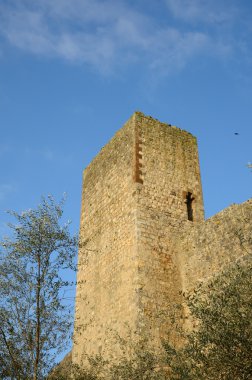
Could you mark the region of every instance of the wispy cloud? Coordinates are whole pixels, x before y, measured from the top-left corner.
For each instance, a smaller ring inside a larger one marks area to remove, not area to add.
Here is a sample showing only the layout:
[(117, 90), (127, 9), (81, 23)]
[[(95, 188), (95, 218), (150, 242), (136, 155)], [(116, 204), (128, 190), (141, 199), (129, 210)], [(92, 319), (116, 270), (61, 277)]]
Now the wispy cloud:
[[(10, 44), (28, 52), (35, 54), (64, 59), (75, 63), (88, 64), (104, 72), (111, 72), (115, 67), (127, 65), (131, 63), (143, 63), (146, 68), (153, 69), (159, 67), (164, 72), (183, 67), (197, 54), (214, 54), (218, 56), (231, 51), (233, 46), (222, 36), (214, 35), (207, 32), (205, 28), (199, 29), (172, 27), (167, 14), (167, 23), (160, 24), (149, 14), (141, 12), (124, 0), (103, 0), (39, 0), (35, 2), (32, 0), (10, 1), (4, 5), (0, 5), (0, 32)], [(223, 22), (231, 17), (231, 11), (217, 6), (217, 2), (211, 7), (212, 2), (201, 0), (163, 0), (173, 17), (188, 20), (200, 20), (204, 22)]]
[(211, 0), (213, 1), (205, 0), (165, 0), (168, 7), (172, 13), (176, 18), (182, 19), (186, 21), (192, 22), (215, 23), (224, 23), (233, 20), (237, 12), (237, 8), (232, 5), (232, 1), (228, 0), (229, 1)]

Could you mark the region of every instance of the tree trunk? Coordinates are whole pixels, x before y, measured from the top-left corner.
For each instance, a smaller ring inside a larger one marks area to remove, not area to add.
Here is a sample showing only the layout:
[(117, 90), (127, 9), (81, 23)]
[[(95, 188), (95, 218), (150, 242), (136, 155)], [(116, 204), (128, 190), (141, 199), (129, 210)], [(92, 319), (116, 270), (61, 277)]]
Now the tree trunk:
[(40, 306), (40, 302), (41, 282), (41, 260), (40, 251), (37, 256), (38, 268), (37, 282), (36, 297), (36, 329), (35, 348), (36, 346), (35, 358), (34, 369), (33, 380), (37, 380), (38, 378), (38, 370), (40, 355)]

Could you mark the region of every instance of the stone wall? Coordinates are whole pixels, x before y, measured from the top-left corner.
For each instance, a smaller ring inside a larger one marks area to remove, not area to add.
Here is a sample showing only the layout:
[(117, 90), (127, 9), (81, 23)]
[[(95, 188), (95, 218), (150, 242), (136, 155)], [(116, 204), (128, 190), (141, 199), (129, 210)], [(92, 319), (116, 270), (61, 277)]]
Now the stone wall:
[(80, 235), (80, 239), (73, 355), (73, 361), (80, 365), (85, 359), (85, 355), (91, 356), (101, 354), (105, 359), (118, 360), (123, 353), (120, 339), (137, 341), (143, 339), (149, 348), (160, 349), (161, 339), (172, 333), (168, 315), (181, 300), (181, 293), (193, 288), (199, 280), (208, 278), (223, 268), (227, 263), (235, 260), (246, 252), (245, 244), (251, 231), (252, 201), (232, 206), (204, 222), (204, 214), (197, 144), (195, 137), (189, 133), (173, 126), (164, 124), (137, 111), (123, 127), (101, 151), (84, 172)]
[(137, 302), (135, 290), (137, 276), (135, 226), (136, 211), (135, 200), (132, 194), (134, 190), (134, 184), (132, 179), (134, 148), (134, 130), (131, 119), (101, 151), (84, 172), (80, 235), (80, 241), (76, 301), (75, 325), (73, 359), (76, 363), (80, 364), (86, 352), (89, 356), (100, 354), (115, 356), (118, 350), (112, 338), (119, 331), (124, 337), (127, 323), (133, 330), (136, 317), (136, 306)]
[[(182, 230), (184, 224), (196, 224), (204, 221), (204, 215), (197, 145), (196, 138), (189, 133), (173, 126), (168, 125), (141, 114), (136, 114), (136, 130), (139, 136), (141, 155), (142, 184), (137, 186), (137, 248), (139, 259), (138, 271), (139, 281), (139, 314), (138, 318), (139, 328), (142, 336), (148, 336), (150, 344), (156, 349), (160, 344), (160, 339), (164, 338), (169, 328), (169, 318), (167, 318), (167, 309), (180, 302), (181, 278), (176, 255), (173, 249), (173, 234)], [(188, 215), (186, 201), (186, 196), (190, 192), (193, 198), (192, 205), (193, 221), (188, 221)]]
[(199, 225), (189, 225), (180, 236), (177, 237), (176, 250), (181, 270), (182, 285), (183, 291), (188, 291), (194, 288), (199, 281), (205, 281), (215, 274), (224, 269), (229, 264), (234, 262), (243, 256), (251, 253), (252, 231), (252, 199), (240, 204), (234, 204), (215, 215)]

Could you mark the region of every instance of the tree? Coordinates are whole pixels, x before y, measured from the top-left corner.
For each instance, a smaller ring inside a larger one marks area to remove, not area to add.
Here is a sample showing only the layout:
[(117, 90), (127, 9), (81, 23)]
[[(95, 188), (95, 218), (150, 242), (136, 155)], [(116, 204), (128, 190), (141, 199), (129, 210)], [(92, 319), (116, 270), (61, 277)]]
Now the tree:
[(191, 294), (186, 296), (186, 301), (191, 313), (193, 319), (198, 322), (194, 331), (185, 334), (186, 343), (184, 347), (180, 349), (176, 349), (168, 344), (164, 344), (167, 355), (167, 362), (170, 367), (172, 373), (169, 379), (194, 380), (227, 380), (231, 379), (242, 380), (247, 380), (252, 379), (252, 364), (251, 360), (252, 354), (252, 264), (251, 255), (248, 254), (245, 259), (229, 266), (226, 270), (215, 277), (208, 283), (199, 285)]
[(110, 378), (113, 380), (118, 380), (116, 379), (125, 380), (133, 379), (136, 380), (165, 380), (163, 371), (158, 369), (159, 360), (158, 362), (159, 357), (152, 352), (145, 349), (145, 347), (136, 345), (134, 352), (131, 358), (125, 357), (117, 364), (112, 365), (110, 369)]
[[(215, 276), (212, 280), (204, 284), (200, 284), (193, 292), (185, 296), (185, 301), (191, 312), (190, 318), (193, 329), (187, 332), (181, 329), (177, 331), (185, 345), (177, 349), (165, 341), (164, 346), (166, 353), (165, 357), (157, 355), (157, 353), (148, 351), (144, 340), (137, 343), (133, 340), (128, 341), (118, 337), (119, 343), (123, 344), (125, 354), (117, 364), (104, 361), (102, 357), (89, 358), (90, 367), (88, 371), (67, 364), (67, 368), (71, 368), (75, 380), (115, 379), (127, 380), (131, 379), (148, 380), (227, 380), (250, 380), (252, 376), (252, 366), (251, 362), (252, 352), (252, 262), (250, 253), (242, 259), (231, 265), (224, 271)], [(59, 371), (55, 371), (53, 380), (69, 380), (69, 374), (63, 366)], [(128, 347), (133, 355), (130, 356), (126, 354)], [(183, 308), (178, 306), (175, 315)]]
[(77, 237), (70, 234), (69, 229), (69, 222), (61, 226), (60, 222), (63, 212), (63, 201), (57, 204), (51, 196), (42, 199), (41, 204), (35, 209), (20, 213), (14, 212), (9, 212), (16, 219), (16, 224), (9, 224), (12, 234), (10, 238), (5, 238), (1, 243), (0, 262), (0, 379), (38, 380), (43, 378), (51, 367), (57, 354), (65, 349), (71, 334), (72, 312), (72, 306), (66, 301), (65, 291), (69, 284), (64, 277), (65, 270), (74, 269), (74, 263), (77, 250)]

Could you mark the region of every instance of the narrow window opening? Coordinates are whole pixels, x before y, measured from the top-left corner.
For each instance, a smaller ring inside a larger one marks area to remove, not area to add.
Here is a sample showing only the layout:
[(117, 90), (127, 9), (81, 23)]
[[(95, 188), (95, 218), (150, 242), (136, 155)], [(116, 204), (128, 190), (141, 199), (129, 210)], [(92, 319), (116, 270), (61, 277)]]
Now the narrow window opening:
[(189, 191), (186, 195), (186, 202), (185, 202), (187, 206), (187, 211), (188, 219), (189, 221), (193, 221), (193, 209), (192, 204), (195, 198), (192, 197), (192, 193), (190, 192)]

